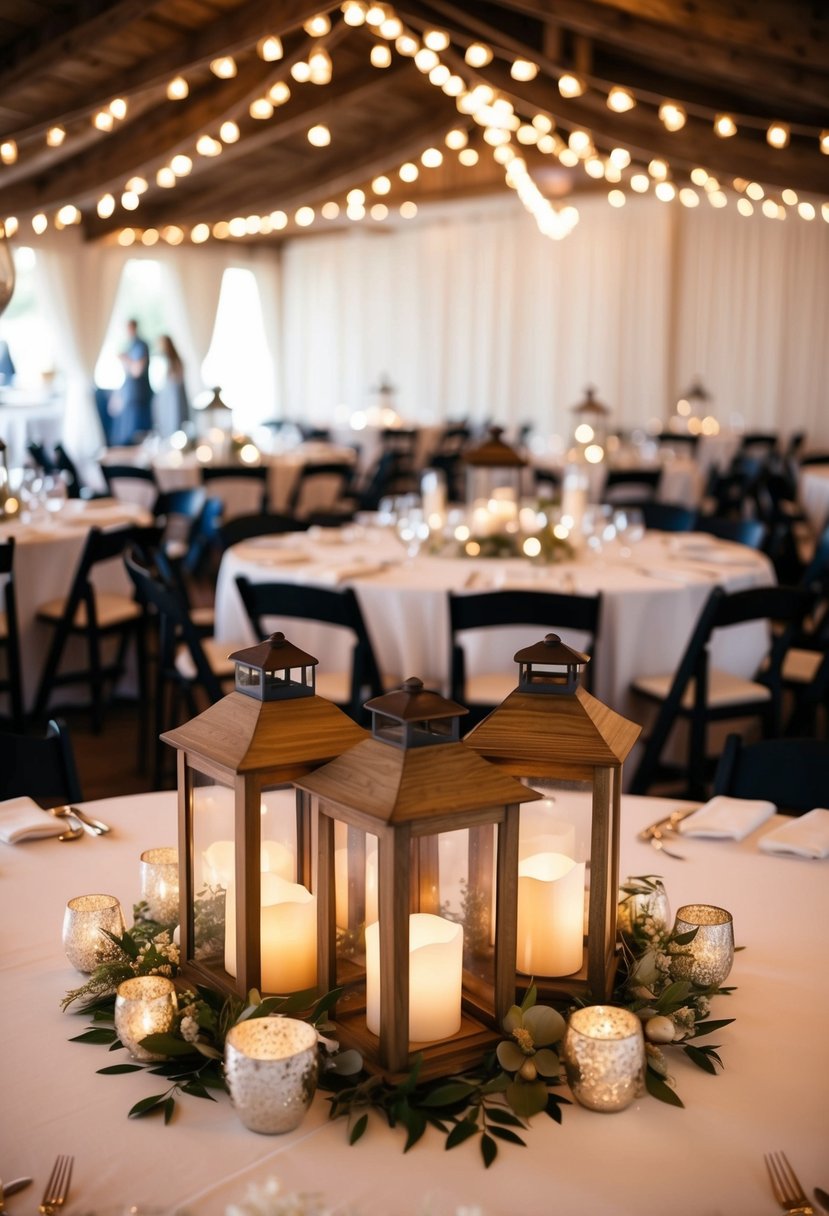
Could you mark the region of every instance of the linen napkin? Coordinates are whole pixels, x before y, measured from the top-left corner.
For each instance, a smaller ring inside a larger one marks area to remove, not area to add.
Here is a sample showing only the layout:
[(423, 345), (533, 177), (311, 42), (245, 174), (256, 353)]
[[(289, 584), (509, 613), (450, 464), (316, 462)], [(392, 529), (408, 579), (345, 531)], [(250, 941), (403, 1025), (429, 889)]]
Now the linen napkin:
[(319, 578), (320, 582), (337, 586), (354, 580), (382, 573), (388, 568), (388, 563), (384, 562), (379, 563), (355, 562), (354, 564), (342, 565), (323, 572)]
[(829, 858), (829, 809), (816, 808), (803, 815), (793, 819), (763, 836), (759, 842), (760, 849), (769, 853), (792, 854), (809, 858)]
[(769, 801), (741, 799), (720, 795), (712, 798), (696, 812), (681, 822), (679, 829), (683, 835), (706, 838), (742, 840), (774, 814), (776, 810), (775, 805)]
[(29, 797), (24, 796), (0, 802), (0, 841), (9, 844), (15, 844), (21, 841), (56, 836), (66, 830), (66, 824), (48, 815)]

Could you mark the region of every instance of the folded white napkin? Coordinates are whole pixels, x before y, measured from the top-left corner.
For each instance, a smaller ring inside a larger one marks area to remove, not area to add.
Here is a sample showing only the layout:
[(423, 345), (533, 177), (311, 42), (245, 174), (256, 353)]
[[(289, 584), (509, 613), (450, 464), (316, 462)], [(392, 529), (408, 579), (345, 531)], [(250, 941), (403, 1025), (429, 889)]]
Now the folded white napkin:
[(776, 810), (775, 805), (769, 801), (741, 799), (720, 795), (712, 798), (697, 811), (681, 822), (679, 828), (683, 835), (721, 839), (742, 840), (774, 814)]
[(9, 844), (15, 844), (21, 841), (59, 835), (66, 829), (66, 825), (44, 812), (33, 800), (26, 796), (0, 802), (0, 841)]
[(386, 563), (377, 563), (361, 562), (328, 569), (320, 575), (320, 582), (337, 585), (384, 572), (388, 568)]
[(760, 840), (759, 847), (764, 851), (772, 853), (791, 854), (811, 858), (829, 858), (829, 809), (816, 808), (801, 816), (793, 819), (763, 836)]

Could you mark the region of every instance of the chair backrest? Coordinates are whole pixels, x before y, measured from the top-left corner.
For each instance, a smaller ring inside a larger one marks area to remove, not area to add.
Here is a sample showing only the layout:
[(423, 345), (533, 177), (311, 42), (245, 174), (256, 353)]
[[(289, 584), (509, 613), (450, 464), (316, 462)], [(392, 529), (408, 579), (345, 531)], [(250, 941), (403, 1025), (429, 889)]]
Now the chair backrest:
[(42, 473), (49, 474), (54, 473), (57, 467), (52, 457), (47, 453), (45, 445), (41, 442), (35, 441), (30, 441), (27, 445), (27, 449), (36, 466)]
[(236, 583), (256, 637), (265, 638), (271, 632), (264, 623), (266, 617), (295, 618), (314, 621), (345, 628), (354, 635), (350, 694), (347, 707), (349, 714), (357, 720), (362, 716), (362, 707), (366, 688), (371, 696), (381, 695), (383, 687), (373, 648), (356, 595), (351, 588), (329, 589), (290, 583), (252, 582), (243, 576), (237, 576)]
[(136, 503), (155, 513), (159, 492), (159, 488), (154, 471), (150, 468), (127, 464), (110, 464), (102, 462), (100, 468), (109, 492), (114, 498)]
[(676, 433), (669, 431), (663, 431), (656, 436), (656, 440), (660, 447), (679, 449), (684, 449), (690, 453), (694, 453), (698, 445), (700, 436), (696, 434), (686, 433)]
[(812, 738), (800, 739), (774, 739), (746, 745), (738, 734), (730, 734), (727, 739), (714, 778), (713, 793), (746, 799), (761, 799), (773, 802), (780, 813), (800, 815), (818, 806), (825, 806), (829, 797), (829, 742)]
[(57, 443), (54, 449), (54, 464), (57, 470), (61, 471), (65, 476), (67, 488), (67, 497), (72, 498), (80, 498), (83, 485), (82, 481), (76, 465), (61, 443)]
[(741, 439), (740, 451), (754, 454), (769, 453), (777, 449), (779, 438), (778, 433), (760, 432), (746, 432)]
[(0, 544), (0, 580), (4, 580), (5, 584), (2, 588), (2, 610), (5, 615), (5, 628), (2, 638), (2, 646), (6, 653), (6, 663), (7, 675), (0, 678), (0, 692), (8, 693), (11, 712), (10, 716), (15, 728), (22, 731), (24, 726), (20, 662), (20, 648), (14, 574), (15, 539), (10, 537)]
[(140, 539), (147, 543), (154, 543), (158, 538), (158, 529), (146, 529), (132, 526), (104, 531), (96, 527), (90, 529), (76, 567), (70, 591), (64, 603), (63, 620), (74, 622), (79, 604), (85, 603), (88, 623), (94, 629), (97, 621), (94, 590), (90, 573), (98, 564), (123, 556), (128, 547)]
[[(305, 516), (316, 510), (331, 510), (350, 492), (354, 475), (354, 465), (343, 460), (317, 463), (307, 463), (300, 468), (290, 499), (289, 510), (293, 514)], [(325, 497), (319, 502), (314, 500), (322, 493)], [(318, 483), (316, 489), (310, 488), (314, 482)]]
[(217, 543), (222, 551), (235, 544), (248, 539), (263, 536), (305, 531), (305, 524), (286, 513), (262, 513), (238, 516), (222, 524), (217, 531)]
[(802, 586), (821, 592), (825, 594), (829, 593), (829, 523), (827, 523), (818, 537), (815, 546), (812, 557), (801, 573), (800, 582)]
[(811, 451), (800, 456), (798, 462), (801, 467), (807, 467), (811, 465), (829, 465), (829, 452), (825, 451)]
[[(186, 645), (196, 671), (196, 680), (214, 703), (224, 696), (220, 681), (212, 670), (205, 654), (199, 634), (191, 619), (185, 598), (174, 582), (164, 579), (159, 568), (152, 565), (151, 551), (133, 545), (124, 557), (126, 570), (136, 590), (137, 598), (145, 607), (154, 609), (157, 615), (159, 630), (159, 669), (163, 674), (171, 675), (176, 673), (175, 663), (176, 649), (180, 642)], [(162, 558), (158, 564), (163, 569), (164, 563)]]
[(44, 737), (0, 732), (0, 799), (28, 796), (50, 806), (81, 801), (83, 797), (70, 738), (66, 725), (61, 720), (50, 720)]
[(466, 679), (465, 653), (459, 635), (467, 631), (504, 626), (535, 626), (547, 633), (566, 629), (589, 635), (585, 652), (593, 656), (601, 618), (601, 596), (572, 595), (549, 592), (521, 591), (496, 591), (466, 595), (449, 592), (449, 606), (451, 641), (450, 668), (450, 695), (463, 704)]
[(656, 469), (637, 468), (608, 470), (605, 481), (602, 501), (614, 503), (626, 502), (633, 498), (640, 499), (652, 499), (656, 497), (662, 473), (661, 467)]
[(713, 516), (698, 515), (694, 525), (694, 530), (758, 550), (762, 549), (767, 539), (768, 529), (762, 521), (754, 519), (730, 519)]
[(644, 500), (625, 503), (625, 507), (632, 507), (641, 510), (646, 529), (673, 532), (692, 531), (696, 520), (696, 512), (679, 504)]
[[(254, 510), (266, 510), (268, 503), (268, 476), (269, 470), (267, 465), (206, 465), (202, 467), (202, 484), (209, 488), (209, 493), (223, 499), (225, 518), (248, 513)], [(242, 507), (242, 494), (249, 504)], [(259, 483), (261, 491), (256, 494), (255, 483)]]

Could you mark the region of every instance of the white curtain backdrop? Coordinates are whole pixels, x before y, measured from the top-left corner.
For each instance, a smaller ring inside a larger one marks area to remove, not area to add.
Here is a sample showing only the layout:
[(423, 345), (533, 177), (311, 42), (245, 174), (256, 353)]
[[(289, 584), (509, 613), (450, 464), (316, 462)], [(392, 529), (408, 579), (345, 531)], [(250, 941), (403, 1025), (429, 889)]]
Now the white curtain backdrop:
[(190, 402), (204, 387), (200, 368), (210, 346), (224, 271), (228, 266), (236, 263), (233, 249), (220, 244), (217, 248), (184, 248), (175, 250), (175, 256), (159, 255), (154, 247), (153, 253), (163, 264), (169, 290), (167, 304), (171, 314), (170, 328), (184, 365), (186, 386)]

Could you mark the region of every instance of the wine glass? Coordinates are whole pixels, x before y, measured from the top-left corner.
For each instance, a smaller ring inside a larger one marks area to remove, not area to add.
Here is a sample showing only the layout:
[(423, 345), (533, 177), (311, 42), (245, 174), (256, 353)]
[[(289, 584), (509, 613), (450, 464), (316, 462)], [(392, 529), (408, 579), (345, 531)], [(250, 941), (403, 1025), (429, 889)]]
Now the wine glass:
[(404, 512), (398, 514), (395, 526), (396, 535), (406, 549), (408, 562), (412, 562), (418, 554), (423, 543), (428, 539), (430, 532), (428, 523), (425, 519), (422, 508), (416, 507), (411, 507)]
[(641, 542), (645, 534), (645, 528), (643, 512), (639, 508), (631, 507), (623, 507), (614, 512), (613, 518), (616, 534), (620, 542), (620, 556), (626, 558), (631, 556), (633, 546)]

